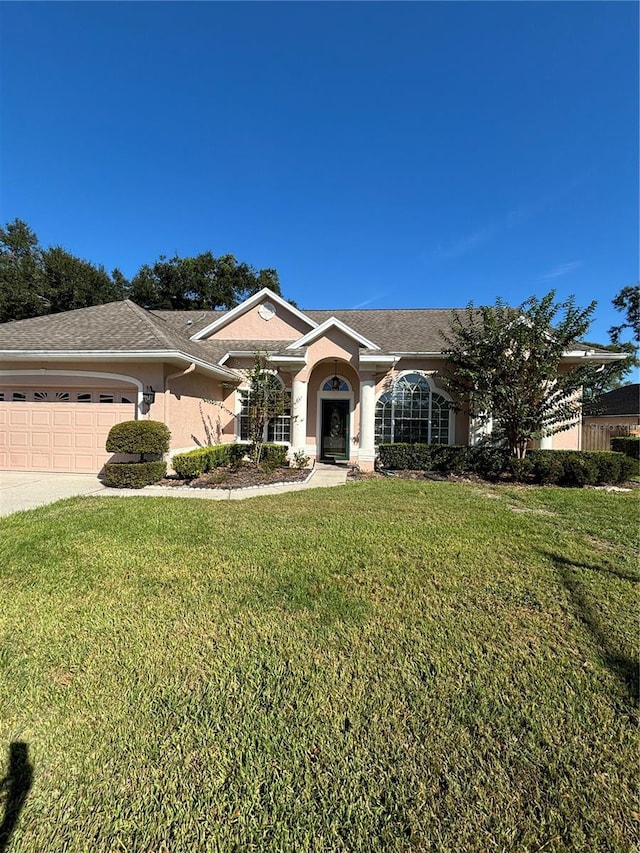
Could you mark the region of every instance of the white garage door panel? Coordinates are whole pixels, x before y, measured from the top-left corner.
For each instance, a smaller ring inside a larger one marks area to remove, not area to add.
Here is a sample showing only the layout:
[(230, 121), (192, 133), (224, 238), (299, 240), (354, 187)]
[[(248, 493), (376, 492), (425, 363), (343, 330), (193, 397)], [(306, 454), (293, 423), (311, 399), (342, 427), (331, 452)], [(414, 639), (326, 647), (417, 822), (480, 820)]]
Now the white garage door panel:
[(49, 471), (83, 473), (98, 473), (110, 456), (104, 449), (109, 430), (114, 424), (135, 418), (135, 406), (130, 403), (101, 404), (97, 403), (0, 402), (0, 468), (15, 470)]

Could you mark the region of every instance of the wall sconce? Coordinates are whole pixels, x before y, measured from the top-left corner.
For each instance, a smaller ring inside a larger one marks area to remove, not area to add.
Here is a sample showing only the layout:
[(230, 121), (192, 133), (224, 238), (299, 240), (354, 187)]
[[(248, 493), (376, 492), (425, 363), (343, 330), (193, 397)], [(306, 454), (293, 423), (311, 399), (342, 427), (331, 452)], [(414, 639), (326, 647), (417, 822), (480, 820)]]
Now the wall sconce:
[(143, 403), (148, 406), (152, 405), (155, 401), (155, 392), (151, 385), (147, 385), (146, 389), (143, 391), (142, 395)]

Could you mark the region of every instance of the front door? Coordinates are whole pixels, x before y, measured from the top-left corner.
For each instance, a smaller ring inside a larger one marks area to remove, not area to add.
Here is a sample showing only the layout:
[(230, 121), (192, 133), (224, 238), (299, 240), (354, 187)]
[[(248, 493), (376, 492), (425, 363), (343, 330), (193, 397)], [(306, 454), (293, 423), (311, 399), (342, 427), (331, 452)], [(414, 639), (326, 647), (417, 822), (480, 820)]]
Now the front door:
[(321, 459), (347, 460), (349, 456), (349, 400), (336, 400), (324, 399), (322, 403), (321, 438)]

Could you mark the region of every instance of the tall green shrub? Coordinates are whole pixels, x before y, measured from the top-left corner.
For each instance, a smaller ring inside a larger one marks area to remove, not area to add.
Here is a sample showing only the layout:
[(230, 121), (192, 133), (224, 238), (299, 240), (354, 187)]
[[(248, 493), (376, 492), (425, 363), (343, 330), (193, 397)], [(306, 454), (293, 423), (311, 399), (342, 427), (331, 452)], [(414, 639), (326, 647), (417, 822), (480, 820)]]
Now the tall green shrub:
[(623, 453), (631, 459), (640, 460), (640, 436), (621, 436), (611, 438), (611, 450), (617, 452)]

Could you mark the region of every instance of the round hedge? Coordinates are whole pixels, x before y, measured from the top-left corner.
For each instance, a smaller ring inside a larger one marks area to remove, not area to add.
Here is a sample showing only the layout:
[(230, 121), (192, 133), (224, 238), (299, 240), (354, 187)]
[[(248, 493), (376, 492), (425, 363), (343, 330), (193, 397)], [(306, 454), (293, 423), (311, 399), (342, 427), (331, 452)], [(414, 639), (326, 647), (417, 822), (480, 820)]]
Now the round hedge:
[(166, 463), (162, 461), (152, 461), (150, 462), (120, 463), (105, 463), (103, 478), (107, 486), (118, 488), (142, 488), (157, 482), (166, 475)]
[(163, 423), (151, 420), (133, 420), (119, 423), (113, 426), (109, 433), (106, 444), (106, 450), (111, 453), (148, 454), (162, 455), (169, 451), (170, 432), (167, 426)]

